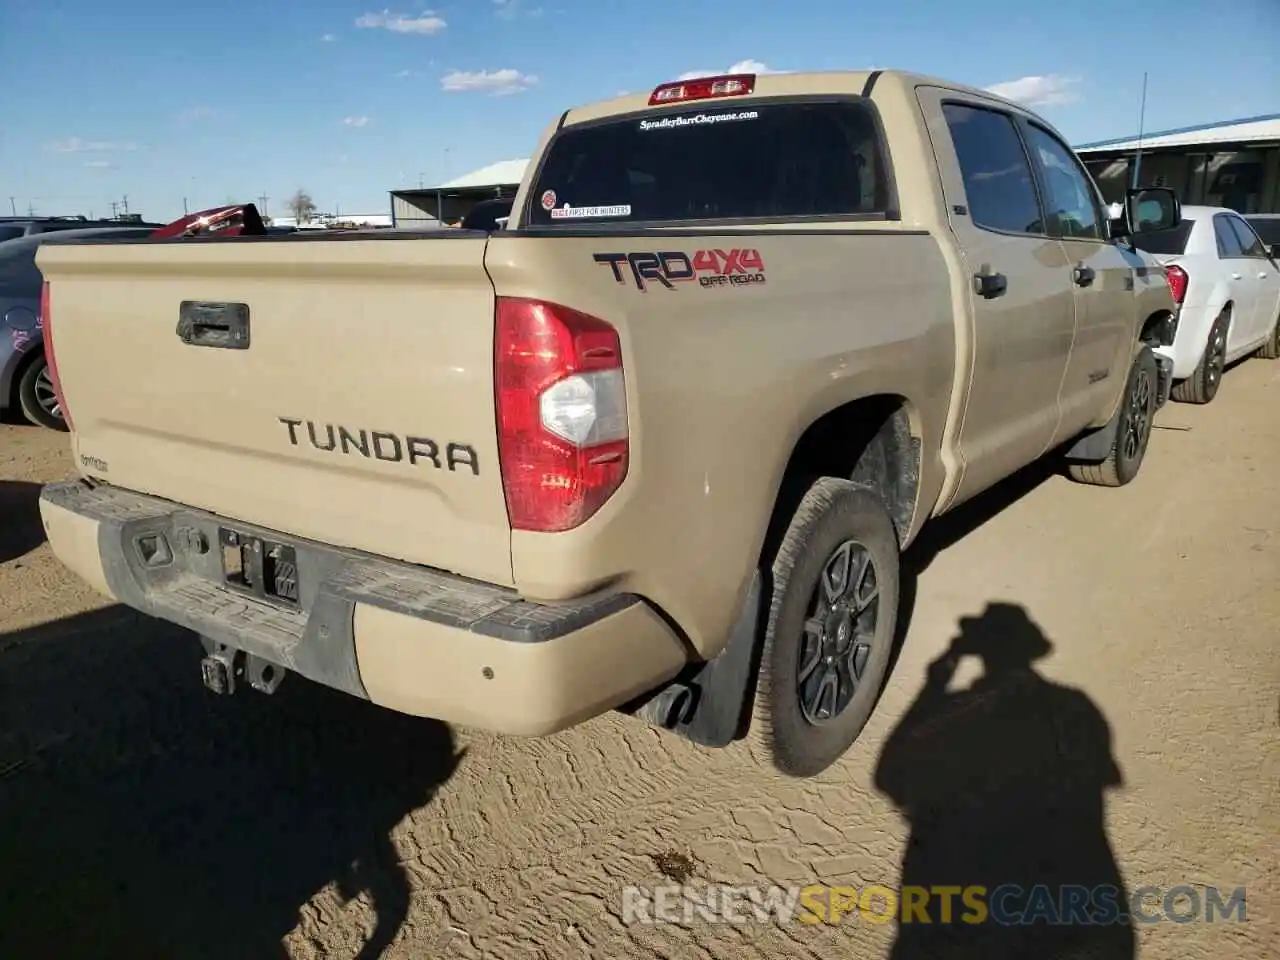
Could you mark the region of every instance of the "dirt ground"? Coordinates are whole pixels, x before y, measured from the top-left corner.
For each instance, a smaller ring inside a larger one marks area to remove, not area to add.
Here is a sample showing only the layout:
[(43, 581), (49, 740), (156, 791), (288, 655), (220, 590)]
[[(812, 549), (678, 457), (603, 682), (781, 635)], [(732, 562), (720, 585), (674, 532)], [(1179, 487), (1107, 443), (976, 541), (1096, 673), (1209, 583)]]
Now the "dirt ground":
[[(222, 701), (200, 688), (194, 638), (106, 603), (59, 567), (44, 542), (36, 509), (37, 484), (70, 474), (65, 435), (0, 426), (0, 957), (569, 957), (634, 958), (885, 957), (896, 927), (853, 916), (838, 924), (623, 925), (621, 888), (690, 873), (687, 883), (971, 884), (1045, 880), (1140, 887), (1247, 888), (1247, 922), (1158, 922), (1116, 932), (992, 930), (972, 954), (902, 933), (895, 956), (1261, 958), (1280, 956), (1280, 748), (1280, 363), (1251, 359), (1229, 373), (1213, 405), (1166, 407), (1139, 481), (1118, 491), (1087, 488), (1035, 467), (935, 525), (907, 559), (914, 601), (906, 644), (866, 734), (840, 765), (814, 781), (779, 781), (742, 746), (710, 752), (616, 715), (540, 741), (497, 738), (400, 716), (290, 677), (273, 698), (249, 692)], [(970, 656), (949, 688), (925, 670), (957, 637), (986, 659), (985, 679)]]

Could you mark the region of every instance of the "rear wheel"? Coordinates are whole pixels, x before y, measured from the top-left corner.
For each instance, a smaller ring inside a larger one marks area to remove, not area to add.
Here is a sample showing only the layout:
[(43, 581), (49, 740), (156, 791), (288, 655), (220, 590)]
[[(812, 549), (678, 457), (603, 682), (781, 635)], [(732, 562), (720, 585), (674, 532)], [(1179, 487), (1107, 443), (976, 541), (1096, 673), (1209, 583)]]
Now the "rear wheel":
[(1273, 324), (1270, 336), (1258, 352), (1259, 356), (1266, 359), (1276, 359), (1280, 358), (1280, 316), (1279, 314)]
[(1092, 485), (1116, 487), (1125, 485), (1137, 475), (1149, 444), (1156, 409), (1158, 370), (1154, 355), (1149, 347), (1143, 347), (1132, 365), (1120, 411), (1113, 424), (1107, 428), (1113, 431), (1111, 449), (1106, 459), (1100, 463), (1068, 463), (1068, 474), (1076, 481)]
[(1230, 324), (1230, 312), (1228, 307), (1220, 313), (1210, 331), (1204, 352), (1198, 365), (1189, 377), (1173, 385), (1171, 395), (1176, 401), (1196, 404), (1206, 404), (1213, 400), (1218, 391), (1225, 366), (1228, 333)]
[(50, 429), (65, 431), (68, 429), (53, 384), (46, 358), (42, 355), (27, 367), (19, 383), (18, 392), (20, 405), (26, 418), (35, 424)]
[(899, 594), (899, 549), (893, 525), (878, 495), (850, 481), (823, 477), (810, 488), (793, 517), (772, 567), (773, 587), (758, 680), (753, 725), (759, 725), (755, 738), (779, 772), (798, 777), (817, 775), (841, 757), (864, 729), (883, 686), (894, 643)]

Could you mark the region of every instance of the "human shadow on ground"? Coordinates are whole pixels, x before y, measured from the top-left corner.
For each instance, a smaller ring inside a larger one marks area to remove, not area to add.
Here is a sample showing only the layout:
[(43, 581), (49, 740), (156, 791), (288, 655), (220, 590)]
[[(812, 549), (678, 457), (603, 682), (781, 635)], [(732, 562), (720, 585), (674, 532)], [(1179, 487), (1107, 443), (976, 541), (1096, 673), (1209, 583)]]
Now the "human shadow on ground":
[(248, 689), (225, 700), (205, 691), (199, 680), (200, 647), (193, 634), (116, 606), (0, 637), (0, 957), (83, 957), (284, 958), (281, 938), (298, 925), (300, 909), (332, 883), (346, 901), (364, 892), (374, 902), (362, 947), (356, 934), (348, 954), (371, 960), (391, 944), (409, 912), (410, 880), (389, 835), (404, 816), (429, 802), (461, 760), (447, 725), (393, 713), (290, 675), (272, 697)]
[(0, 564), (20, 558), (44, 542), (45, 536), (39, 510), (40, 485), (26, 481), (0, 480)]
[[(1034, 667), (1053, 647), (1021, 606), (992, 602), (980, 617), (964, 618), (948, 650), (928, 666), (924, 687), (883, 745), (874, 781), (909, 821), (911, 834), (901, 867), (899, 922), (891, 960), (999, 960), (1003, 958), (1131, 960), (1136, 954), (1133, 930), (1125, 921), (1129, 898), (1105, 830), (1105, 793), (1123, 783), (1112, 749), (1110, 727), (1097, 706), (1083, 692), (1048, 681)], [(967, 689), (948, 691), (961, 657), (979, 657), (985, 673)], [(912, 887), (931, 891), (923, 914), (903, 912)], [(951, 923), (942, 911), (939, 887), (953, 887)], [(960, 891), (984, 886), (986, 895), (966, 904)], [(973, 908), (979, 900), (986, 904), (986, 920)]]

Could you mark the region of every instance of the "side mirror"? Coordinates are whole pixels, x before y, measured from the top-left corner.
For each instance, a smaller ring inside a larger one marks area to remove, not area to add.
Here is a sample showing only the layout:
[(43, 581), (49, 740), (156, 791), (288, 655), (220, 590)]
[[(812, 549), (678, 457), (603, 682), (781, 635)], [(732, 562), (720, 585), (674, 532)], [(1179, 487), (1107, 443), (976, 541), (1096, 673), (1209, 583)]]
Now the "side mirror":
[(1274, 261), (1280, 261), (1280, 243), (1276, 243), (1269, 246), (1268, 251), (1270, 258)]
[(1151, 232), (1169, 229), (1177, 225), (1181, 220), (1181, 206), (1176, 194), (1167, 188), (1151, 187), (1127, 190), (1125, 206), (1127, 223), (1131, 234)]

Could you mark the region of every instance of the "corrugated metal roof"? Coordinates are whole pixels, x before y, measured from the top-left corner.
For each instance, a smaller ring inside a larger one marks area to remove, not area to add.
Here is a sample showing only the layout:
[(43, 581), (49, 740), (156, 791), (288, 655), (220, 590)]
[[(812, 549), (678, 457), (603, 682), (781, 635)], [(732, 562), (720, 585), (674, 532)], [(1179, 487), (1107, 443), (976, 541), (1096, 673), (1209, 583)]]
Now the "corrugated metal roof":
[(1134, 136), (1084, 144), (1075, 148), (1078, 153), (1128, 150), (1136, 149), (1140, 142), (1144, 150), (1165, 147), (1208, 145), (1220, 143), (1243, 143), (1269, 141), (1280, 141), (1280, 114), (1269, 114), (1235, 120), (1193, 126), (1144, 134), (1141, 140)]
[(500, 161), (440, 185), (440, 189), (517, 185), (522, 182), (529, 158), (523, 159)]

